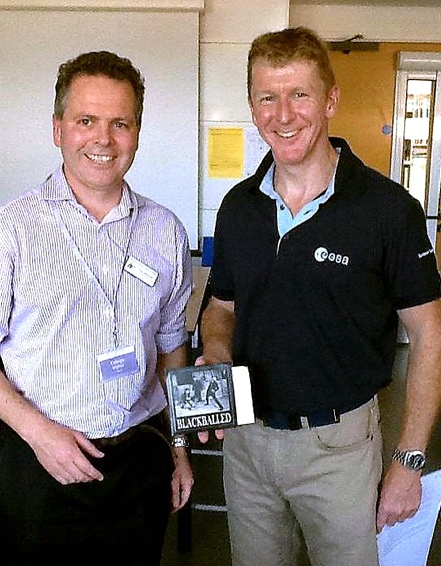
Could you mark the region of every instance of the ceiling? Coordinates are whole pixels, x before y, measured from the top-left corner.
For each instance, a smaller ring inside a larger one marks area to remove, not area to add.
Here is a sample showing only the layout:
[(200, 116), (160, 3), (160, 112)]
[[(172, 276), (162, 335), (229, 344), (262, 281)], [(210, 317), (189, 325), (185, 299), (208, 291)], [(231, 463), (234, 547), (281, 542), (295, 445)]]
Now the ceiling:
[(307, 5), (329, 5), (352, 6), (384, 6), (407, 7), (440, 7), (441, 1), (439, 0), (360, 0), (289, 0), (292, 5), (300, 4)]

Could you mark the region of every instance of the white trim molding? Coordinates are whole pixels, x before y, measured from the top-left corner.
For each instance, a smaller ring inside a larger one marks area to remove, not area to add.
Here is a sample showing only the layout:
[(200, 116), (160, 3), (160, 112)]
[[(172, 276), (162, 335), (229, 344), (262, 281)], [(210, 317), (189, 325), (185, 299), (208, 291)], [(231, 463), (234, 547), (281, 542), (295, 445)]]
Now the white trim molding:
[(435, 52), (399, 52), (397, 70), (416, 71), (441, 71), (441, 53)]
[(58, 0), (0, 0), (0, 10), (30, 10), (85, 11), (89, 10), (110, 11), (197, 11), (202, 12), (205, 7), (205, 0), (66, 0), (62, 1)]

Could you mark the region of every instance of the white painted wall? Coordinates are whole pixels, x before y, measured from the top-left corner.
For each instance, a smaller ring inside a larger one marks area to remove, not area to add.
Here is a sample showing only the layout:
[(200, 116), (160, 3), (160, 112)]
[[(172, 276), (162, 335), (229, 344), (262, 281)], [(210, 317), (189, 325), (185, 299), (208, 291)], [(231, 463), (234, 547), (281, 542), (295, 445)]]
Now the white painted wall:
[(89, 10), (102, 9), (103, 7), (117, 11), (125, 10), (138, 11), (172, 11), (176, 10), (183, 11), (193, 11), (203, 9), (204, 4), (204, 0), (62, 0), (0, 0), (0, 8), (5, 9), (32, 9), (50, 9), (54, 8), (68, 10), (81, 10), (85, 9)]
[(345, 39), (361, 32), (366, 40), (417, 42), (441, 42), (441, 8), (408, 8), (373, 6), (304, 5), (293, 0), (205, 0), (205, 9), (201, 14), (200, 41), (201, 62), (200, 67), (200, 98), (201, 110), (200, 155), (200, 236), (212, 236), (217, 208), (223, 196), (238, 179), (209, 179), (207, 175), (207, 131), (210, 126), (252, 126), (247, 102), (246, 81), (246, 58), (250, 43), (258, 34), (283, 28), (289, 25), (306, 25), (314, 29), (325, 39)]
[(201, 107), (200, 156), (200, 235), (212, 237), (216, 213), (223, 195), (241, 179), (209, 179), (207, 173), (207, 127), (252, 127), (247, 101), (246, 76), (247, 53), (252, 40), (262, 33), (285, 28), (288, 24), (289, 10), (289, 0), (205, 0), (205, 10), (201, 13), (200, 28), (200, 103)]
[[(306, 25), (313, 28), (326, 39), (344, 39), (361, 32), (366, 40), (397, 41), (441, 42), (441, 10), (437, 8), (409, 8), (366, 6), (306, 5), (285, 0), (179, 0), (181, 5), (188, 2), (190, 9), (202, 9), (200, 16), (200, 114), (199, 211), (200, 237), (212, 235), (216, 213), (223, 195), (240, 179), (209, 179), (207, 175), (207, 130), (209, 126), (235, 126), (252, 127), (247, 101), (246, 84), (246, 58), (250, 43), (258, 35), (265, 32), (284, 28), (288, 25)], [(161, 5), (163, 9), (174, 9), (177, 0), (118, 0), (118, 4), (124, 9), (136, 11), (142, 6), (144, 10), (149, 3), (154, 11)], [(113, 0), (70, 0), (79, 4), (112, 4)], [(23, 0), (0, 0), (0, 6), (22, 4)], [(29, 4), (51, 2), (56, 0), (27, 0)], [(148, 128), (147, 120), (144, 126)]]
[[(192, 249), (196, 249), (199, 243), (198, 224), (198, 131), (199, 27), (198, 0), (193, 11), (189, 9), (190, 1), (184, 1), (184, 10), (172, 9), (181, 0), (143, 1), (144, 7), (151, 1), (152, 10), (134, 10), (135, 5), (141, 0), (125, 0), (124, 6), (131, 5), (133, 9), (108, 10), (106, 0), (75, 0), (75, 4), (87, 4), (91, 9), (66, 10), (61, 7), (52, 10), (53, 0), (33, 0), (35, 7), (44, 5), (45, 9), (4, 9), (0, 1), (0, 121), (1, 126), (0, 151), (2, 158), (2, 179), (0, 185), (0, 205), (41, 182), (60, 162), (60, 151), (53, 146), (51, 120), (56, 72), (60, 63), (85, 51), (106, 49), (129, 57), (146, 78), (145, 108), (138, 152), (127, 177), (133, 189), (172, 209), (182, 220), (188, 232)], [(164, 9), (152, 9), (162, 3)]]
[(387, 42), (441, 42), (441, 7), (436, 8), (430, 7), (406, 7), (366, 6), (310, 5), (298, 3), (291, 0), (289, 21), (291, 26), (305, 25), (313, 29), (325, 39), (330, 40), (346, 39), (361, 33), (366, 41), (375, 40)]

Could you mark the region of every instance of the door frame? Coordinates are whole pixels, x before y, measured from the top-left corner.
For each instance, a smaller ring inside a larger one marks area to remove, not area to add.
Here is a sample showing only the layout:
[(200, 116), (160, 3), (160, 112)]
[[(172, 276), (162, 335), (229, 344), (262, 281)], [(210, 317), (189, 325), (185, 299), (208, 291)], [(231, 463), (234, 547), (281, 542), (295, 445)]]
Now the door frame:
[(428, 195), (426, 201), (425, 211), (429, 236), (434, 247), (436, 246), (437, 231), (440, 218), (439, 208), (441, 177), (441, 53), (433, 52), (403, 52), (398, 53), (396, 81), (390, 174), (391, 178), (401, 184), (403, 155), (407, 84), (408, 79), (430, 80), (435, 82), (435, 95), (433, 109), (432, 134), (429, 140), (430, 146), (428, 153), (428, 166), (427, 173), (430, 184)]

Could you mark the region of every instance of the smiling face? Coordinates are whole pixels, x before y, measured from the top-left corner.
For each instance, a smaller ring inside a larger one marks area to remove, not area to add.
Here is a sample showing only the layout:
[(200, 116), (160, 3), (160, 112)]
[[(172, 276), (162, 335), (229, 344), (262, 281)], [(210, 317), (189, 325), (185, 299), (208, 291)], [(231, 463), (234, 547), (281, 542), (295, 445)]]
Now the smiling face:
[(262, 137), (272, 149), (276, 164), (289, 167), (301, 165), (321, 158), (328, 144), (328, 121), (335, 113), (338, 101), (339, 91), (334, 85), (328, 93), (320, 77), (316, 64), (312, 62), (296, 61), (280, 67), (274, 67), (261, 58), (255, 62), (252, 69), (252, 77), (249, 101), (253, 119)]
[(80, 75), (72, 81), (62, 117), (53, 117), (53, 133), (55, 146), (60, 147), (63, 157), (65, 175), (75, 195), (83, 199), (92, 192), (100, 192), (108, 195), (121, 193), (124, 176), (132, 164), (138, 144), (139, 128), (136, 122), (135, 109), (135, 95), (130, 82), (116, 80), (103, 76)]

